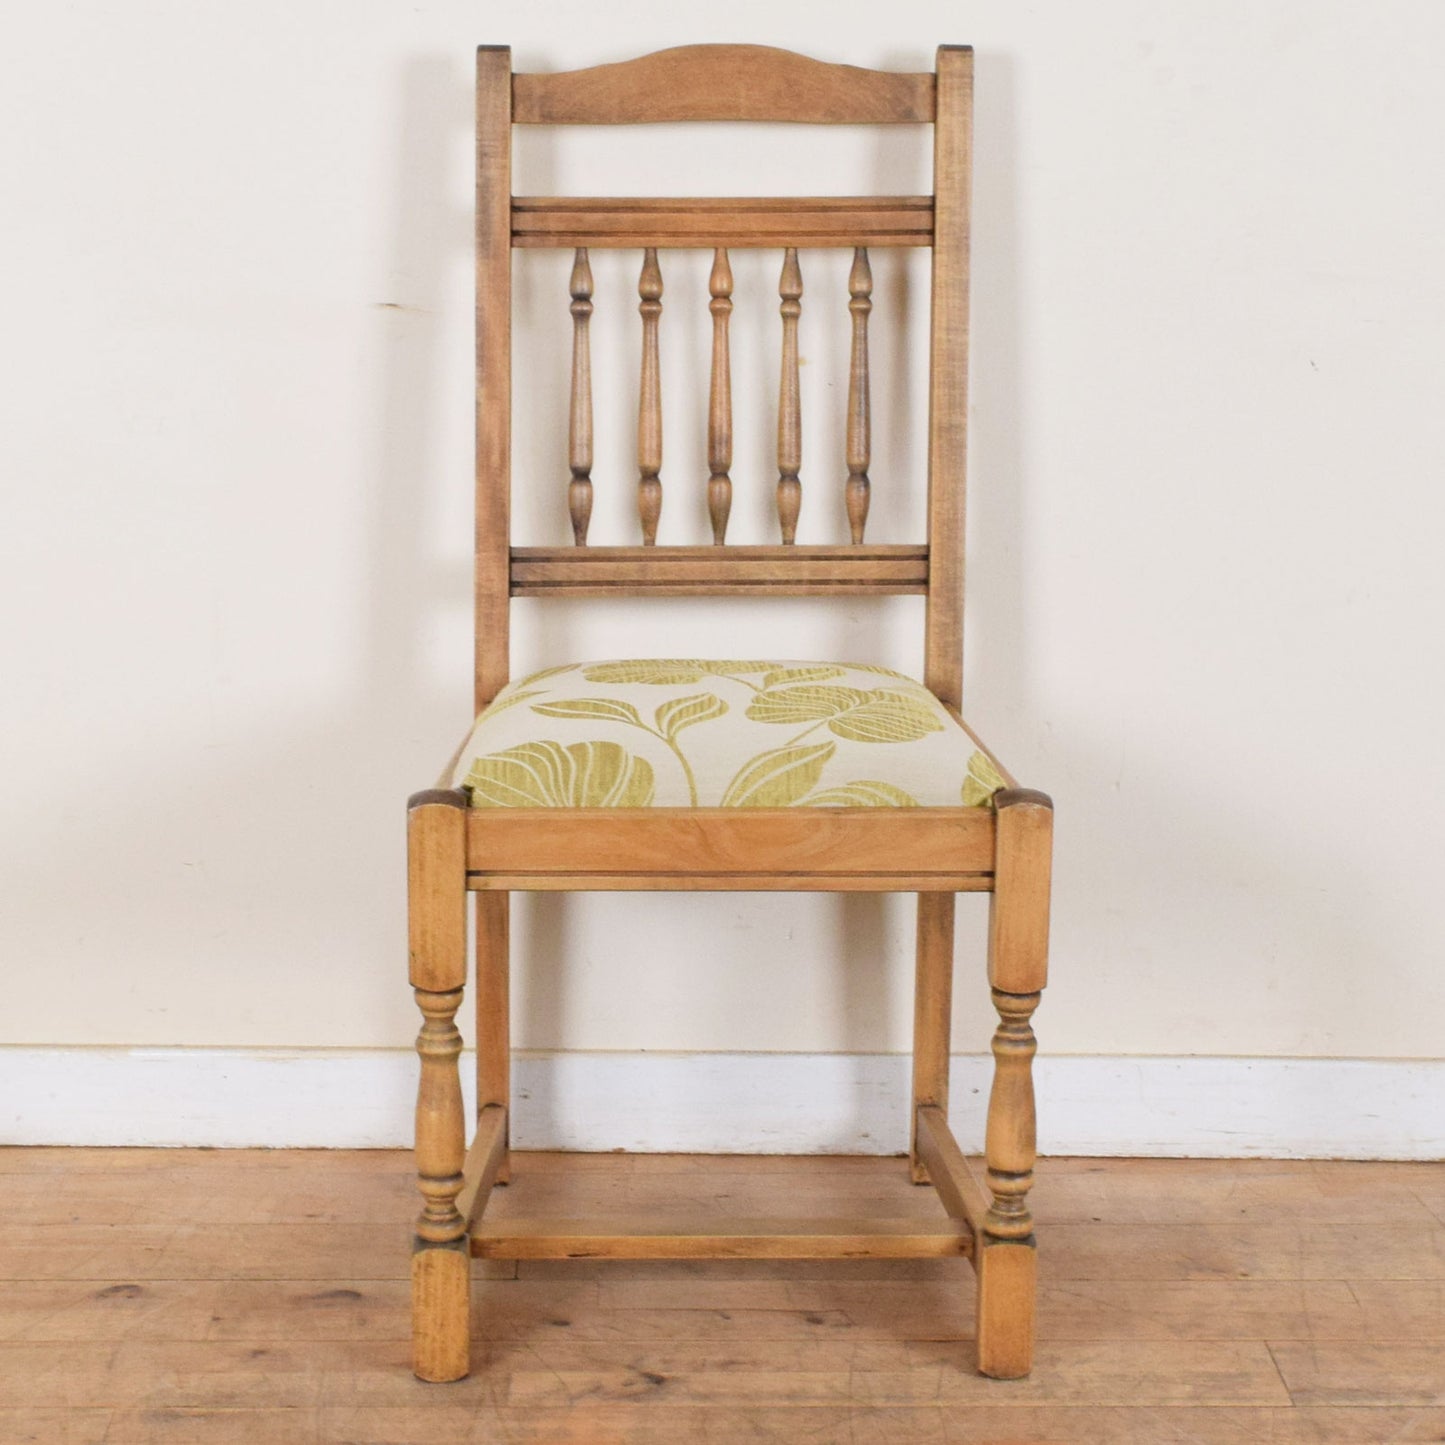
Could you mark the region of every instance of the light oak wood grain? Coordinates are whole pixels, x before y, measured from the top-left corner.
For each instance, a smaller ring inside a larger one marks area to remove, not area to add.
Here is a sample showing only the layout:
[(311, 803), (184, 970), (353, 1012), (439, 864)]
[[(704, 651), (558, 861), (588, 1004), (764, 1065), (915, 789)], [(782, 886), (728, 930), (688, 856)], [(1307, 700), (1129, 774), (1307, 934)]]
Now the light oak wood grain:
[(875, 871), (866, 873), (834, 872), (665, 871), (655, 870), (644, 873), (597, 870), (560, 871), (553, 869), (543, 872), (470, 873), (468, 887), (477, 891), (558, 892), (589, 891), (620, 892), (759, 892), (898, 893), (930, 891), (951, 893), (988, 892), (991, 887), (991, 874), (969, 874)]
[(966, 481), (969, 333), (969, 215), (971, 186), (973, 57), (970, 49), (944, 46), (937, 52), (937, 113), (934, 148), (935, 233), (932, 260), (928, 457), (929, 536), (932, 562), (925, 618), (925, 682), (946, 705), (961, 708), (964, 527), (964, 494)]
[(944, 1111), (939, 1105), (924, 1103), (917, 1108), (915, 1137), (917, 1152), (946, 1212), (953, 1218), (966, 1221), (976, 1238), (986, 1231), (989, 1200), (971, 1171), (957, 1141), (948, 1127)]
[(655, 600), (708, 597), (744, 597), (772, 601), (793, 597), (880, 597), (924, 594), (924, 583), (907, 581), (873, 581), (866, 575), (860, 578), (810, 580), (797, 578), (764, 582), (687, 579), (675, 581), (649, 579), (623, 584), (596, 582), (525, 583), (515, 589), (514, 595), (533, 597), (564, 595), (574, 600), (603, 599), (642, 596)]
[(571, 476), (568, 492), (568, 503), (575, 544), (582, 547), (586, 544), (593, 502), (592, 466), (593, 462), (593, 421), (590, 353), (590, 322), (592, 311), (593, 279), (586, 247), (577, 247), (569, 285), (574, 326), (569, 423), (569, 465)]
[(498, 1104), (489, 1104), (479, 1111), (474, 1136), (465, 1158), (463, 1173), (464, 1183), (456, 1202), (456, 1208), (470, 1229), (486, 1208), (492, 1186), (496, 1181), (506, 1155), (507, 1127), (507, 1110)]
[(409, 977), (414, 988), (442, 992), (460, 987), (465, 980), (466, 928), (466, 901), (456, 890), (466, 871), (466, 822), (468, 811), (465, 795), (451, 790), (426, 790), (413, 795), (408, 806)]
[[(476, 1096), (478, 1115), (489, 1105), (500, 1105), (504, 1111), (504, 1131), (510, 1130), (511, 1089), (510, 990), (510, 898), (505, 892), (477, 893), (475, 907), (475, 1040)], [(504, 1132), (504, 1151), (497, 1172), (497, 1180), (504, 1183), (511, 1177)]]
[(662, 423), (659, 339), (659, 326), (662, 309), (663, 281), (655, 247), (647, 247), (644, 252), (638, 286), (639, 312), (642, 318), (642, 351), (637, 449), (639, 473), (639, 509), (644, 546), (655, 544), (663, 497), (660, 473), (662, 462)]
[(847, 410), (845, 507), (849, 521), (851, 541), (856, 545), (863, 541), (870, 500), (871, 419), (869, 386), (868, 317), (871, 310), (872, 276), (866, 247), (858, 245), (849, 277), (849, 306), (852, 322), (852, 335)]
[(927, 1182), (929, 1175), (918, 1141), (918, 1110), (923, 1106), (937, 1106), (946, 1116), (949, 1080), (956, 902), (951, 893), (919, 892), (917, 903), (912, 1077), (912, 1111), (910, 1129), (910, 1173), (915, 1183)]
[(997, 850), (995, 864), (995, 891), (990, 903), (988, 980), (994, 989), (1017, 995), (1036, 994), (1047, 982), (1052, 846), (1052, 804), (1046, 795), (1033, 790), (1006, 789), (995, 796)]
[(416, 1222), (411, 1271), (412, 1284), (413, 1368), (420, 1379), (451, 1381), (467, 1373), (470, 1262), (465, 1240), (466, 1220), (456, 1201), (464, 1183), (465, 1125), (458, 1063), (463, 1041), (454, 1019), (462, 1000), (467, 960), (465, 895), (466, 799), (462, 794), (435, 790), (413, 795), (408, 810), (408, 906), (411, 940), (411, 979), (423, 1022), (415, 1043), (421, 1068), (415, 1114), (417, 1186), (424, 1203)]
[(777, 454), (779, 473), (776, 494), (782, 541), (786, 545), (794, 544), (801, 502), (801, 419), (798, 334), (803, 284), (796, 246), (785, 248), (779, 286), (782, 339), (778, 413)]
[(919, 594), (926, 590), (929, 571), (927, 546), (902, 545), (842, 547), (816, 546), (714, 546), (666, 547), (513, 548), (511, 554), (511, 589), (514, 596), (538, 596), (565, 590), (574, 595), (690, 595)]
[(477, 345), (476, 352), (474, 711), (480, 711), (507, 682), (509, 673), (509, 558), (511, 467), (511, 61), (508, 47), (482, 46), (477, 55), (475, 272)]
[(412, 1370), (418, 1379), (431, 1383), (450, 1383), (464, 1377), (470, 1370), (470, 1258), (464, 1236), (455, 1243), (416, 1249), (412, 1256)]
[(725, 583), (768, 583), (787, 581), (850, 582), (900, 585), (892, 591), (923, 585), (922, 567), (915, 558), (876, 558), (804, 559), (789, 567), (767, 562), (705, 556), (645, 560), (597, 559), (585, 553), (564, 560), (513, 561), (514, 590), (519, 591), (591, 582), (630, 591), (654, 584)]
[(702, 809), (668, 808), (575, 810), (472, 808), (466, 816), (468, 870), (473, 874), (626, 874), (663, 876), (675, 881), (704, 880), (707, 874), (780, 874), (802, 887), (809, 876), (820, 880), (874, 873), (886, 881), (905, 875), (933, 873), (952, 884), (960, 874), (990, 872), (993, 861), (994, 815), (987, 809)]
[(985, 1186), (992, 1197), (979, 1234), (977, 1316), (979, 1368), (994, 1378), (1015, 1379), (1027, 1374), (1032, 1363), (1037, 1266), (1033, 1219), (1029, 1204), (1035, 1160), (1036, 1111), (1032, 1069), (1037, 1044), (1031, 1024), (1046, 978), (1052, 815), (1050, 800), (1041, 793), (1006, 788), (995, 796), (997, 827), (994, 890), (990, 899), (989, 976), (999, 1023), (991, 1043), (996, 1066), (987, 1111)]
[(929, 246), (933, 239), (933, 198), (929, 196), (729, 198), (691, 197), (684, 200), (647, 198), (538, 196), (514, 198), (512, 206), (512, 246), (521, 248), (552, 247), (636, 248), (655, 247), (691, 248), (867, 245), (887, 248)]
[(671, 49), (627, 61), (561, 73), (517, 75), (514, 82), (514, 114), (518, 124), (606, 124), (714, 120), (861, 124), (924, 123), (933, 119), (934, 78), (931, 74), (886, 72), (824, 62), (792, 52), (760, 45), (695, 45)]
[(478, 1257), (528, 1259), (713, 1260), (717, 1259), (830, 1260), (953, 1258), (971, 1253), (972, 1233), (952, 1220), (925, 1224), (918, 1220), (881, 1217), (793, 1218), (789, 1216), (732, 1218), (711, 1213), (703, 1220), (654, 1212), (638, 1217), (595, 1216), (587, 1219), (539, 1218), (483, 1220), (472, 1236), (472, 1250)]
[(717, 248), (709, 280), (709, 309), (713, 323), (709, 400), (708, 455), (710, 474), (707, 489), (707, 500), (714, 545), (723, 546), (732, 502), (731, 468), (733, 447), (729, 320), (733, 307), (732, 297), (733, 277), (726, 248)]

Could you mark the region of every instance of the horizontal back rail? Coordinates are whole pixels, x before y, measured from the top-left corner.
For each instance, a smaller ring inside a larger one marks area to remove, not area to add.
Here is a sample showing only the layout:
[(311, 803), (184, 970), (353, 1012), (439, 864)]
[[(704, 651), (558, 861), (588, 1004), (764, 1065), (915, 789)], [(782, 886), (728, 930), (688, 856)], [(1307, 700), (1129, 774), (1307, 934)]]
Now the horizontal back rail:
[(928, 551), (924, 545), (864, 545), (826, 546), (751, 546), (729, 545), (666, 547), (532, 547), (511, 549), (511, 591), (514, 596), (570, 594), (588, 596), (647, 595), (657, 596), (796, 595), (908, 595), (924, 593), (928, 579)]
[(819, 61), (787, 50), (755, 45), (694, 45), (672, 48), (627, 61), (567, 72), (515, 74), (512, 79), (512, 121), (517, 124), (618, 124), (713, 121), (831, 124), (918, 124), (932, 122), (935, 112), (935, 76), (931, 73), (887, 72)]
[(512, 204), (512, 243), (514, 247), (680, 248), (832, 247), (848, 246), (921, 247), (932, 245), (934, 205), (931, 196), (870, 196), (866, 197), (724, 198), (664, 198), (514, 197)]

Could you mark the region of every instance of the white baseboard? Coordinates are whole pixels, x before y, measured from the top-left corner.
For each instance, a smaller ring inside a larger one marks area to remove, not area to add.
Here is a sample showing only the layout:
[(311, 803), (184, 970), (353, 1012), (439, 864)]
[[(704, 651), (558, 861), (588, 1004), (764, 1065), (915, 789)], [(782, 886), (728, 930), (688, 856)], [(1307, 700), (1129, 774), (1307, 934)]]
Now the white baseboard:
[[(1445, 1061), (1176, 1057), (1040, 1057), (1037, 1064), (1040, 1151), (1049, 1154), (1312, 1158), (1423, 1159), (1445, 1156)], [(123, 1146), (394, 1147), (409, 1144), (417, 1062), (409, 1051), (52, 1048), (0, 1047), (0, 1143)], [(519, 1148), (762, 1153), (900, 1153), (907, 1145), (908, 1060), (897, 1055), (530, 1053), (515, 1058), (514, 1144)], [(966, 1148), (980, 1141), (992, 1059), (958, 1055), (953, 1062), (953, 1122)]]

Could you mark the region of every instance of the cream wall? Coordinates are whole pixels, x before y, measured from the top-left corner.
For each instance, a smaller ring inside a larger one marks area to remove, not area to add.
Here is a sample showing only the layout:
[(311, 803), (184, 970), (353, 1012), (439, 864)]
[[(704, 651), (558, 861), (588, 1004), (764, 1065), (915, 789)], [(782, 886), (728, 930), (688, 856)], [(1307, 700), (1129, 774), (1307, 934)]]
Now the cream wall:
[[(1429, 1057), (1445, 1033), (1440, 532), (1445, 515), (1445, 190), (1439, 183), (1445, 12), (1420, 4), (946, 3), (628, 4), (145, 3), (12, 11), (0, 55), (5, 520), (0, 532), (5, 800), (0, 1041), (17, 1044), (405, 1047), (415, 1023), (402, 978), (402, 801), (431, 780), (467, 722), (470, 391), (469, 154), (472, 45), (510, 41), (518, 68), (567, 68), (697, 39), (765, 41), (859, 64), (926, 68), (939, 40), (977, 47), (975, 373), (969, 550), (968, 712), (1018, 774), (1057, 799), (1056, 975), (1037, 1024), (1051, 1054)], [(910, 978), (908, 901), (711, 895), (521, 901), (518, 1042), (535, 1049), (887, 1052), (906, 1047)], [(660, 131), (524, 139), (519, 186), (587, 191), (926, 189), (927, 157), (914, 134), (757, 137)], [(518, 654), (537, 660), (667, 652), (917, 658), (921, 615), (906, 599), (882, 604), (517, 606)], [(518, 266), (518, 327), (538, 330), (518, 405), (518, 512), (529, 541), (565, 536), (566, 259), (524, 256)], [(880, 541), (919, 535), (921, 352), (900, 337), (926, 317), (926, 269), (877, 257), (875, 530)], [(706, 349), (703, 262), (665, 255), (666, 541), (701, 540)], [(804, 254), (805, 533), (839, 536), (845, 314), (841, 262)], [(597, 259), (598, 540), (629, 540), (629, 434), (636, 382), (635, 257)], [(776, 359), (776, 258), (737, 257), (738, 541), (765, 536)], [(984, 1046), (983, 992), (960, 987), (959, 1047)], [(965, 902), (961, 956), (976, 975), (982, 901)]]

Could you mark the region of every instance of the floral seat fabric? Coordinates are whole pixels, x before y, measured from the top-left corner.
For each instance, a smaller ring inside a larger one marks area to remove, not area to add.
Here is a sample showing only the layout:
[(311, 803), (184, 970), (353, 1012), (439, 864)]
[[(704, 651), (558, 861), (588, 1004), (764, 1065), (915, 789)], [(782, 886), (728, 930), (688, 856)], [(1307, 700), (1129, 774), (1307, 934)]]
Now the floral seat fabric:
[(841, 807), (986, 806), (1004, 781), (994, 764), (930, 691), (913, 679), (882, 667), (845, 663), (647, 659), (574, 664), (548, 669), (510, 683), (479, 716), (457, 764), (452, 784), (467, 789), (474, 807)]

